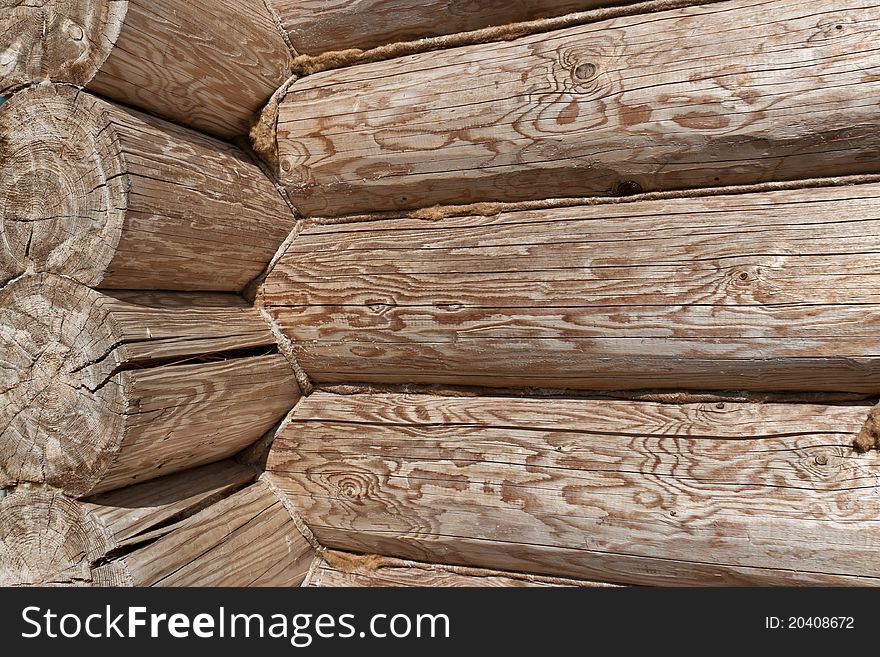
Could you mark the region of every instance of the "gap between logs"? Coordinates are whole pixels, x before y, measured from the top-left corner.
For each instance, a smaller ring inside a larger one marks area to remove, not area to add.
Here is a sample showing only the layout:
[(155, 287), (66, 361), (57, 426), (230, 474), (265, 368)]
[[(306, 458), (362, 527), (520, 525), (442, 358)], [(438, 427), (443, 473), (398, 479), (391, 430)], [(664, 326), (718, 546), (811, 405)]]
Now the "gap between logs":
[(346, 215), (335, 217), (311, 217), (306, 219), (306, 225), (299, 229), (297, 233), (313, 225), (332, 225), (365, 222), (373, 222), (394, 219), (410, 219), (434, 222), (449, 218), (472, 216), (492, 217), (508, 212), (542, 210), (583, 206), (613, 205), (640, 202), (709, 197), (778, 191), (784, 191), (880, 183), (880, 174), (860, 174), (856, 175), (814, 178), (785, 181), (771, 181), (746, 185), (739, 185), (650, 192), (618, 196), (566, 197), (513, 202), (483, 202), (460, 205), (437, 205), (410, 211)]
[(291, 67), (294, 75), (301, 77), (329, 70), (450, 48), (494, 42), (511, 41), (525, 36), (612, 19), (717, 3), (726, 0), (649, 0), (640, 3), (615, 7), (608, 7), (573, 13), (562, 16), (489, 27), (460, 33), (389, 44), (366, 50), (352, 49), (325, 52), (319, 55), (299, 55), (294, 58)]

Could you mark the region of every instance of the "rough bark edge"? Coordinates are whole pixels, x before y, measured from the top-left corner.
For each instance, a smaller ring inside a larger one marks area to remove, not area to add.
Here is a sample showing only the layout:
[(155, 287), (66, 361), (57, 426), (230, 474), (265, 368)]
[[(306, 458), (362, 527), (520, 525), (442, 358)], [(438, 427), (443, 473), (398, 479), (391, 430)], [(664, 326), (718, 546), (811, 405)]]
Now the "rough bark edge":
[(261, 287), (265, 281), (273, 271), (277, 264), (285, 255), (291, 245), (307, 225), (306, 220), (298, 218), (292, 230), (282, 243), (264, 270), (242, 290), (241, 295), (247, 301), (253, 305), (262, 308), (264, 304), (264, 296)]
[(269, 165), (253, 148), (249, 138), (239, 137), (233, 141), (261, 170), (271, 182), (288, 207), (294, 220), (293, 228), (277, 250), (262, 272), (249, 282), (239, 291), (239, 295), (253, 306), (258, 296), (260, 287), (282, 257), (292, 242), (304, 228), (304, 219), (293, 203), (286, 187), (280, 183), (276, 174)]
[[(311, 530), (302, 518), (290, 499), (289, 499), (275, 482), (273, 476), (267, 472), (258, 477), (258, 481), (264, 483), (267, 487), (276, 497), (286, 510), (300, 533), (303, 537), (311, 546), (317, 555), (325, 554), (326, 550), (319, 542)], [(292, 415), (292, 413), (285, 422), (286, 423)]]
[(280, 34), (282, 39), (288, 48), (293, 57), (299, 56), (299, 54), (293, 44), (287, 31), (284, 29), (283, 22), (280, 15), (275, 8), (271, 0), (264, 0), (264, 4), (266, 9), (272, 18)]
[(271, 331), (275, 337), (278, 343), (278, 347), (281, 353), (287, 360), (293, 370), (295, 378), (299, 386), (303, 396), (309, 396), (315, 389), (307, 374), (300, 365), (294, 352), (294, 347), (293, 343), (290, 339), (278, 326), (271, 314), (264, 307), (259, 307), (259, 311), (266, 321)]
[(312, 579), (313, 579), (316, 572), (320, 566), (324, 561), (320, 555), (315, 556), (303, 581), (300, 585), (301, 588), (308, 588), (311, 584)]
[(293, 73), (275, 92), (253, 121), (249, 131), (249, 139), (251, 148), (258, 157), (271, 170), (270, 178), (275, 179), (279, 170), (279, 165), (277, 135), (277, 126), (279, 115), (279, 106), (286, 96), (291, 86), (299, 79), (299, 75)]

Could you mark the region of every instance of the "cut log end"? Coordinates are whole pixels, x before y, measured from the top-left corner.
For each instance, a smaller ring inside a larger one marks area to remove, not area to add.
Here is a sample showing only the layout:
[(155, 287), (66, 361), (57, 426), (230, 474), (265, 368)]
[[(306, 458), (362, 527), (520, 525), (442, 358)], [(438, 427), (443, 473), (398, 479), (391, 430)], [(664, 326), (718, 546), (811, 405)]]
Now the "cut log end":
[(75, 495), (89, 491), (107, 469), (118, 450), (122, 433), (120, 409), (122, 392), (110, 377), (114, 366), (112, 352), (117, 332), (112, 318), (101, 307), (99, 294), (62, 277), (41, 275), (15, 280), (0, 291), (0, 342), (5, 345), (0, 355), (0, 477), (0, 487), (25, 482), (46, 482)]
[(48, 79), (68, 82), (84, 86), (94, 77), (111, 52), (118, 37), (128, 8), (128, 0), (103, 0), (88, 2), (77, 0), (38, 0), (30, 2), (3, 3), (4, 23), (0, 31), (0, 90), (6, 89)]
[(120, 237), (128, 198), (123, 159), (113, 130), (106, 115), (93, 99), (72, 87), (41, 85), (13, 95), (0, 109), (0, 131), (5, 137), (0, 144), (0, 282), (28, 271), (50, 271), (69, 276), (87, 285), (96, 285), (100, 283), (115, 253)]
[(52, 585), (117, 586), (126, 584), (126, 572), (121, 568), (94, 567), (95, 562), (107, 552), (110, 540), (101, 525), (92, 520), (82, 506), (60, 494), (38, 491), (19, 491), (0, 501), (0, 586), (48, 586)]

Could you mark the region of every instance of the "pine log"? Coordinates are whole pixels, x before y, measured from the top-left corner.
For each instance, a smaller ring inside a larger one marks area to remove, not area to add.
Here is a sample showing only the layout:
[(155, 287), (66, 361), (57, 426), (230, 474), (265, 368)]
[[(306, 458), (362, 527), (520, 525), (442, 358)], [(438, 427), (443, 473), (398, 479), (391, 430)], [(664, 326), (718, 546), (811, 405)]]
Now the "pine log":
[(742, 184), (876, 171), (880, 148), (880, 110), (873, 100), (880, 92), (880, 53), (875, 46), (880, 7), (874, 0), (836, 0), (818, 13), (814, 3), (788, 0), (733, 0), (723, 3), (613, 19), (505, 42), (473, 45), (319, 73), (295, 82), (280, 107), (278, 134), (281, 176), (303, 214), (323, 216), (485, 201), (518, 201), (539, 198), (630, 194), (634, 192)]
[(306, 587), (532, 587), (560, 587), (569, 586), (592, 587), (609, 587), (615, 585), (579, 580), (546, 577), (481, 569), (455, 567), (442, 564), (429, 564), (372, 555), (356, 555), (326, 549), (316, 560), (302, 585)]
[(874, 247), (880, 237), (880, 184), (507, 212), (492, 216), (453, 217), (436, 222), (407, 219), (309, 226), (293, 241), (264, 284), (261, 300), (293, 343), (298, 362), (315, 382), (435, 383), (503, 387), (529, 386), (594, 390), (632, 389), (880, 392), (880, 366), (876, 346), (880, 337), (880, 259)]
[(160, 586), (165, 585), (241, 586), (258, 585), (295, 586), (301, 583), (314, 554), (277, 497), (261, 482), (249, 486), (257, 471), (229, 460), (80, 501), (70, 499), (57, 492), (18, 489), (0, 502), (0, 585)]
[(870, 410), (870, 405), (763, 404), (666, 404), (608, 400), (554, 400), (390, 394), (341, 396), (318, 392), (303, 400), (276, 438), (267, 468), (273, 481), (285, 493), (321, 545), (331, 549), (439, 563), (620, 583), (678, 585), (880, 585), (880, 568), (874, 554), (880, 543), (880, 453), (857, 454), (850, 443)]
[(268, 0), (278, 15), (296, 53), (315, 55), (329, 51), (342, 51), (353, 48), (367, 49), (388, 44), (481, 29), (487, 27), (556, 16), (611, 5), (628, 4), (635, 0), (520, 0), (513, 2), (506, 0), (395, 0)]
[(216, 294), (97, 292), (62, 277), (47, 274), (21, 277), (0, 290), (0, 488), (24, 482), (48, 483), (75, 497), (112, 489), (224, 458), (254, 442), (280, 420), (298, 399), (299, 391), (288, 362), (276, 352), (275, 340), (262, 317), (237, 296)]
[(262, 0), (40, 0), (36, 2), (3, 1), (4, 20), (0, 26), (0, 92), (44, 80), (70, 83), (190, 127), (225, 138), (247, 133), (252, 117), (288, 76), (290, 54), (276, 22)]
[(235, 147), (178, 126), (97, 99), (68, 85), (40, 85), (14, 95), (0, 110), (0, 283), (28, 270), (48, 271), (72, 277), (86, 285), (121, 289), (240, 290), (261, 273), (293, 226), (294, 218), (287, 204), (260, 168)]

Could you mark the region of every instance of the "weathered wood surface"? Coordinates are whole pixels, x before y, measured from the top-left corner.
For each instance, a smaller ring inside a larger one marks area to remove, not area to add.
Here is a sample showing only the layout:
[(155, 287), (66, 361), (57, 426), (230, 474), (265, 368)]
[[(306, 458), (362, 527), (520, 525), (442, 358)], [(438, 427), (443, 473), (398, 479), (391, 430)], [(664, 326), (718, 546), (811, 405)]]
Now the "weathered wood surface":
[(232, 460), (225, 460), (113, 491), (92, 496), (78, 503), (82, 509), (93, 517), (112, 537), (114, 551), (130, 550), (172, 532), (179, 522), (203, 510), (213, 506), (253, 482), (258, 472), (255, 468), (243, 465)]
[(153, 543), (124, 557), (120, 561), (135, 583), (142, 586), (299, 586), (307, 573), (315, 552), (301, 534), (281, 501), (263, 482), (257, 483), (181, 522), (172, 531)]
[(332, 549), (432, 562), (622, 583), (678, 585), (879, 584), (880, 567), (873, 556), (880, 541), (879, 453), (857, 454), (850, 445), (871, 406), (787, 404), (664, 404), (606, 400), (566, 400), (388, 395), (339, 396), (318, 392), (303, 400), (275, 441), (267, 469), (322, 545)]
[(259, 313), (235, 295), (180, 293), (99, 293), (60, 276), (39, 275), (21, 277), (0, 290), (0, 487), (25, 482), (47, 482), (74, 497), (104, 491), (225, 458), (252, 443), (273, 426), (295, 403), (300, 393), (287, 360), (275, 352), (275, 340)]
[(875, 0), (836, 0), (821, 6), (798, 0), (734, 0), (724, 3), (614, 19), (500, 43), (468, 46), (315, 74), (294, 83), (280, 108), (278, 131), (281, 176), (300, 209), (307, 215), (337, 215), (457, 203), (633, 193), (637, 190), (681, 189), (876, 171), (880, 144), (880, 111), (873, 99), (880, 91), (880, 55), (875, 47), (880, 7)]
[(293, 241), (262, 288), (262, 301), (291, 340), (298, 362), (315, 382), (439, 383), (506, 387), (529, 386), (587, 389), (653, 389), (880, 392), (880, 363), (876, 346), (880, 337), (880, 263), (874, 247), (880, 237), (880, 185), (868, 185), (560, 208), (452, 218), (434, 222), (408, 219), (309, 226)]
[(307, 587), (555, 587), (569, 586), (592, 587), (607, 587), (615, 585), (579, 580), (536, 576), (482, 569), (456, 567), (443, 564), (429, 564), (372, 555), (357, 555), (327, 550), (316, 560), (302, 586)]
[(151, 117), (100, 100), (67, 85), (43, 85), (16, 94), (0, 108), (0, 283), (28, 270), (48, 271), (69, 276), (87, 285), (121, 289), (170, 289), (239, 291), (261, 273), (293, 226), (294, 216), (272, 183), (246, 155), (231, 145)]
[(290, 54), (279, 29), (262, 0), (42, 0), (37, 2), (5, 0), (0, 4), (4, 15), (0, 28), (0, 91), (44, 80), (70, 83), (222, 138), (246, 134), (252, 117), (287, 76)]
[(261, 482), (248, 486), (257, 472), (251, 468), (226, 461), (80, 501), (72, 500), (59, 493), (19, 490), (0, 501), (0, 585), (161, 586), (181, 585), (224, 586), (299, 586), (315, 554), (275, 494)]
[(387, 44), (474, 30), (516, 22), (543, 18), (592, 9), (602, 6), (629, 4), (635, 0), (520, 0), (516, 2), (505, 0), (484, 0), (477, 2), (461, 0), (268, 0), (279, 17), (296, 53), (316, 55), (328, 51), (340, 51), (353, 48), (367, 49)]

